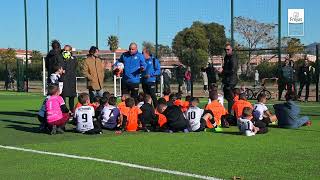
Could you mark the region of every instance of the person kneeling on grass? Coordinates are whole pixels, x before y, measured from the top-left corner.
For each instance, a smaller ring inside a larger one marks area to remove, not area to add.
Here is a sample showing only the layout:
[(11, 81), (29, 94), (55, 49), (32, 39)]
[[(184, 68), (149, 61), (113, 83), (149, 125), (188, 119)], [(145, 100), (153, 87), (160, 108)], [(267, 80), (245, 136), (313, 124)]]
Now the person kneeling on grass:
[(295, 104), (294, 99), (296, 98), (294, 92), (288, 92), (285, 97), (286, 98), (286, 102), (282, 104), (276, 104), (274, 105), (275, 113), (278, 119), (278, 126), (282, 128), (288, 128), (293, 129), (298, 128), (304, 125), (309, 126), (311, 126), (311, 122), (307, 116), (300, 117), (300, 108), (299, 106)]
[(46, 115), (47, 119), (48, 127), (50, 131), (50, 134), (63, 133), (66, 122), (68, 121), (70, 116), (69, 115), (70, 112), (68, 108), (67, 108), (63, 99), (60, 95), (59, 86), (57, 85), (50, 85), (50, 90), (48, 93), (49, 97), (50, 96), (46, 102), (45, 109), (46, 107)]
[(120, 116), (120, 112), (118, 108), (117, 109), (116, 104), (117, 98), (113, 96), (109, 98), (108, 102), (104, 104), (104, 107), (101, 114), (101, 123), (103, 128), (110, 130), (114, 130), (118, 129), (117, 126), (118, 121)]
[(204, 131), (206, 127), (210, 128), (214, 128), (216, 125), (215, 121), (211, 112), (212, 111), (205, 111), (202, 109), (198, 107), (199, 103), (199, 98), (191, 97), (190, 102), (190, 106), (186, 112), (185, 111), (185, 116), (189, 123), (189, 130), (193, 132), (197, 132)]
[(246, 136), (253, 136), (258, 133), (259, 129), (258, 127), (254, 126), (251, 120), (252, 114), (252, 109), (249, 107), (245, 107), (243, 110), (242, 116), (238, 119), (238, 126), (241, 133)]
[(48, 126), (46, 114), (46, 104), (47, 100), (51, 97), (50, 96), (49, 94), (53, 94), (53, 91), (55, 91), (56, 85), (49, 85), (48, 88), (47, 96), (46, 97), (42, 104), (42, 105), (39, 111), (37, 116), (40, 123), (40, 127), (39, 128), (41, 132), (46, 132), (44, 131), (48, 130)]
[(188, 129), (188, 123), (183, 114), (180, 107), (175, 105), (169, 106), (165, 103), (162, 102), (161, 104), (158, 104), (157, 111), (165, 116), (166, 120), (164, 124), (160, 127), (163, 128), (161, 129), (166, 128), (166, 131), (171, 133), (175, 132), (182, 131), (186, 133), (189, 132)]
[(76, 124), (76, 131), (85, 134), (102, 134), (101, 128), (99, 123), (97, 122), (99, 121), (93, 121), (93, 120), (95, 116), (95, 112), (93, 107), (89, 105), (90, 103), (90, 99), (89, 94), (85, 93), (81, 93), (78, 97), (78, 100), (79, 102), (82, 106), (76, 109), (74, 115), (74, 120)]
[(262, 93), (257, 96), (258, 102), (254, 105), (253, 116), (255, 120), (259, 120), (263, 122), (267, 125), (269, 124), (277, 121), (277, 117), (270, 112), (265, 104), (267, 101), (266, 95)]

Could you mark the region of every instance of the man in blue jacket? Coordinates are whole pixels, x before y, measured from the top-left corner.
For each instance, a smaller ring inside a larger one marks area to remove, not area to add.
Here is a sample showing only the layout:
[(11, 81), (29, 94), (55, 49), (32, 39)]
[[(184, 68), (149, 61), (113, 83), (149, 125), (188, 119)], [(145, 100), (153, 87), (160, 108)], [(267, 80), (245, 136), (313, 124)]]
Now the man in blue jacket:
[(152, 56), (150, 52), (150, 49), (146, 48), (144, 48), (143, 53), (145, 60), (146, 64), (146, 68), (144, 72), (142, 74), (142, 84), (143, 90), (145, 94), (149, 94), (152, 98), (154, 107), (156, 107), (157, 103), (156, 90), (156, 80), (157, 76), (160, 76), (161, 72), (159, 60)]
[(131, 43), (129, 46), (129, 51), (126, 52), (122, 54), (118, 61), (123, 63), (124, 65), (124, 69), (123, 73), (121, 86), (122, 94), (130, 94), (132, 98), (137, 98), (139, 90), (140, 78), (141, 73), (145, 70), (146, 65), (144, 57), (142, 54), (138, 52), (136, 43)]

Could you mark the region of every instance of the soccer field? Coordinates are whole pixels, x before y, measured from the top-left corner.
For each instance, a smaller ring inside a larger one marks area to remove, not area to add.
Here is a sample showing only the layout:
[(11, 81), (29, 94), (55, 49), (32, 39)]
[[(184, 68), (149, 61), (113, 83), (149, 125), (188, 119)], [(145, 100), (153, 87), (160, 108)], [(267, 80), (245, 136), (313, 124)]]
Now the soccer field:
[(319, 179), (320, 175), (320, 107), (319, 103), (301, 103), (302, 114), (310, 116), (312, 121), (312, 127), (305, 127), (295, 130), (271, 128), (268, 134), (247, 137), (238, 135), (236, 126), (225, 130), (221, 133), (206, 132), (196, 133), (150, 133), (140, 132), (117, 135), (109, 131), (104, 131), (104, 134), (91, 136), (71, 132), (72, 126), (68, 125), (69, 132), (52, 136), (38, 132), (39, 125), (36, 115), (44, 97), (39, 94), (9, 93), (0, 92), (0, 169), (1, 179), (126, 179), (174, 179), (213, 178), (230, 179), (236, 176), (245, 179)]

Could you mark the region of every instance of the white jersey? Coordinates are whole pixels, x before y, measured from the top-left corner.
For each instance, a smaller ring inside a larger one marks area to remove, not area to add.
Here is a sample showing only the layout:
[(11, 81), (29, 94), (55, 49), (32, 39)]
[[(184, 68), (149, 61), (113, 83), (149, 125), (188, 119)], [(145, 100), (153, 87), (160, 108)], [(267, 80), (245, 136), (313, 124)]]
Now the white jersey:
[(268, 110), (267, 106), (265, 104), (261, 103), (258, 103), (254, 105), (254, 111), (257, 111), (259, 114), (259, 120), (262, 120), (263, 118), (264, 113)]
[(144, 103), (145, 102), (139, 102), (137, 105), (137, 107), (141, 108)]
[(59, 74), (53, 73), (50, 75), (50, 83), (59, 85), (60, 94), (61, 92), (62, 94), (63, 86), (63, 82), (59, 79), (61, 78)]
[(199, 108), (200, 107), (190, 107), (185, 113), (185, 118), (188, 120), (190, 127), (192, 131), (195, 131), (199, 129), (201, 124), (200, 121), (202, 117), (204, 110)]
[(255, 134), (253, 128), (254, 126), (251, 120), (245, 119), (241, 117), (240, 117), (238, 121), (238, 125), (241, 133), (247, 136), (254, 136)]
[(75, 110), (74, 118), (76, 119), (77, 123), (76, 131), (77, 130), (79, 132), (85, 132), (89, 130), (94, 129), (93, 122), (93, 117), (95, 116), (95, 112), (93, 107), (89, 106), (81, 106)]

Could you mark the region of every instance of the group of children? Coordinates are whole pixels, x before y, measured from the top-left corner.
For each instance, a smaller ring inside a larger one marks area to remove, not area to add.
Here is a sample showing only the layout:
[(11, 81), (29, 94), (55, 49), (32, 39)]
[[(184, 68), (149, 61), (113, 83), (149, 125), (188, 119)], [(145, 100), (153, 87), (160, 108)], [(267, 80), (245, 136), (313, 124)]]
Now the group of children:
[(80, 133), (89, 134), (102, 134), (102, 129), (113, 130), (117, 133), (122, 133), (123, 131), (132, 132), (141, 130), (147, 132), (154, 131), (167, 132), (171, 133), (180, 131), (184, 132), (217, 131), (221, 131), (221, 128), (227, 128), (231, 125), (238, 126), (241, 133), (247, 136), (251, 136), (260, 133), (264, 133), (268, 132), (268, 125), (277, 121), (277, 117), (270, 112), (265, 104), (268, 98), (263, 94), (258, 95), (258, 102), (253, 106), (248, 102), (244, 93), (241, 93), (239, 89), (235, 89), (234, 94), (234, 102), (231, 112), (228, 112), (223, 105), (223, 96), (218, 93), (218, 88), (214, 85), (209, 93), (208, 104), (202, 109), (199, 105), (199, 98), (187, 96), (183, 102), (181, 94), (165, 91), (163, 97), (158, 99), (157, 104), (154, 106), (151, 96), (147, 94), (140, 93), (137, 99), (132, 98), (127, 94), (123, 94), (121, 98), (121, 102), (117, 104), (117, 98), (108, 92), (104, 92), (103, 97), (95, 97), (91, 103), (88, 93), (81, 93), (78, 97), (78, 102), (75, 108), (68, 109), (60, 95), (60, 90), (58, 84), (51, 84), (48, 88), (48, 95), (44, 101), (38, 115), (41, 130), (45, 130), (51, 134), (64, 133), (66, 123), (71, 122), (76, 126), (75, 130)]

